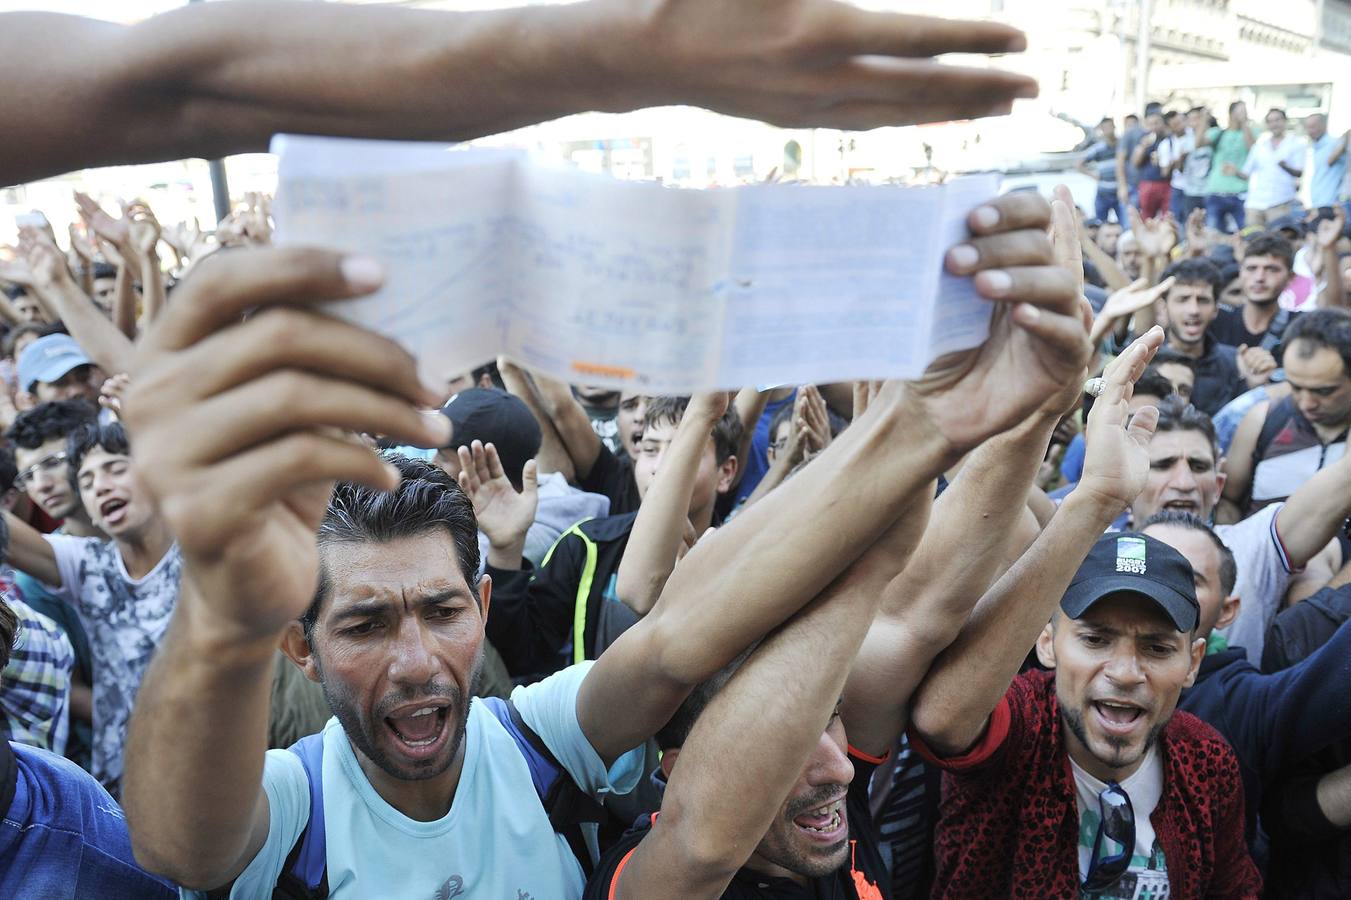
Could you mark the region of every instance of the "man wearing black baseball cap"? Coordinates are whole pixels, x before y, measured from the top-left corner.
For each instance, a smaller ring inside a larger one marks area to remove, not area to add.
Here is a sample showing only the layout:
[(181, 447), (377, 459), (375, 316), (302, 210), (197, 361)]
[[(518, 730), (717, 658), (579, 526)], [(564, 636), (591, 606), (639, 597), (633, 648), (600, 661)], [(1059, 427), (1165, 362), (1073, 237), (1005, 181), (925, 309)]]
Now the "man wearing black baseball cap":
[[(936, 875), (933, 897), (1212, 896), (1255, 898), (1261, 881), (1244, 842), (1242, 785), (1233, 751), (1217, 732), (1188, 713), (1175, 712), (1181, 691), (1194, 682), (1207, 645), (1197, 634), (1199, 611), (1192, 567), (1178, 551), (1149, 535), (1101, 532), (1144, 486), (1149, 470), (1148, 446), (1159, 413), (1151, 406), (1129, 414), (1133, 386), (1164, 337), (1155, 327), (1104, 371), (1105, 389), (1089, 416), (1084, 477), (1028, 551), (984, 596), (959, 636), (930, 668), (911, 705), (911, 746), (944, 770), (944, 801), (935, 841)], [(1033, 645), (1041, 663), (1050, 670), (1016, 674)]]

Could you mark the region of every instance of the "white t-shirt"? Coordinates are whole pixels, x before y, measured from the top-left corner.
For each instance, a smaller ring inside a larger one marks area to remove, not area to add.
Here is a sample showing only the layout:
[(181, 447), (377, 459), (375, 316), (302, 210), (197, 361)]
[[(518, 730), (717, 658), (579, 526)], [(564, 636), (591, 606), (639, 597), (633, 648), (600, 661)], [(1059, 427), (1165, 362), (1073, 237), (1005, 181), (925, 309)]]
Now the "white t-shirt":
[[(471, 703), (464, 741), (466, 758), (449, 813), (433, 822), (411, 820), (384, 801), (365, 778), (341, 724), (331, 719), (324, 728), (323, 784), (328, 882), (332, 899), (472, 897), (547, 900), (582, 897), (583, 872), (565, 839), (554, 831), (532, 782), (528, 764), (510, 733), (479, 700)], [(624, 754), (608, 771), (580, 728), (576, 714), (577, 694), (592, 661), (570, 667), (536, 684), (514, 690), (512, 700), (524, 721), (535, 731), (583, 791), (595, 795), (629, 792), (642, 775), (643, 748)], [(236, 881), (231, 898), (269, 898), (290, 851), (309, 821), (310, 793), (302, 763), (289, 749), (267, 752), (263, 782), (269, 805), (270, 824), (267, 842)]]
[(134, 700), (145, 671), (164, 636), (179, 595), (182, 556), (177, 543), (173, 544), (152, 570), (139, 580), (130, 578), (116, 543), (95, 538), (52, 534), (44, 536), (52, 548), (62, 580), (61, 588), (49, 586), (52, 594), (75, 607), (88, 635), (93, 666), (93, 742), (90, 773), (115, 797), (119, 797), (123, 769), (122, 754)]
[[(1195, 139), (1192, 131), (1188, 130), (1183, 136), (1171, 135), (1162, 143), (1158, 152), (1158, 161), (1160, 166), (1170, 165), (1183, 156), (1192, 152), (1195, 148)], [(1171, 186), (1174, 190), (1185, 191), (1187, 181), (1184, 166), (1179, 166), (1172, 175), (1170, 181)]]
[[(1139, 770), (1119, 784), (1130, 798), (1135, 822), (1135, 849), (1129, 868), (1115, 885), (1091, 896), (1100, 900), (1164, 900), (1169, 897), (1169, 884), (1163, 851), (1157, 840), (1150, 817), (1162, 797), (1164, 773), (1162, 761), (1156, 744), (1149, 751)], [(1079, 868), (1081, 881), (1088, 874), (1101, 817), (1098, 797), (1107, 785), (1084, 770), (1071, 758), (1071, 764), (1076, 785), (1079, 822)], [(1120, 846), (1103, 837), (1103, 855), (1110, 855), (1120, 851)]]
[(1253, 145), (1242, 171), (1249, 176), (1249, 186), (1245, 206), (1252, 209), (1263, 210), (1290, 202), (1296, 198), (1298, 179), (1280, 167), (1282, 162), (1299, 172), (1303, 168), (1307, 147), (1303, 141), (1287, 133), (1277, 146), (1272, 143), (1271, 134), (1266, 134)]
[(1291, 577), (1291, 564), (1277, 532), (1276, 517), (1283, 504), (1271, 504), (1238, 523), (1214, 526), (1215, 532), (1234, 555), (1237, 566), (1235, 593), (1241, 600), (1239, 614), (1233, 623), (1219, 631), (1231, 645), (1244, 648), (1250, 661), (1255, 665), (1260, 664), (1267, 629), (1282, 605)]

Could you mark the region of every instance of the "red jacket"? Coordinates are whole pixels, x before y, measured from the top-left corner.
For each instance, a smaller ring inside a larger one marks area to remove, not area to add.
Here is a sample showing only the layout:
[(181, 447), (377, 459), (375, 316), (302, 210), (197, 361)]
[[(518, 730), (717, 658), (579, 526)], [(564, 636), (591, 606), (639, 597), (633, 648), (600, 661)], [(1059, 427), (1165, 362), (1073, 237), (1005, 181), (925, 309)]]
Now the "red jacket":
[[(941, 760), (912, 734), (915, 749), (945, 770), (941, 811), (935, 843), (936, 865), (934, 898), (1076, 898), (1079, 879), (1077, 796), (1055, 695), (1053, 673), (1030, 672), (1017, 678), (994, 711), (980, 744), (960, 757)], [(1158, 737), (1164, 766), (1164, 794), (1150, 818), (1165, 856), (1171, 896), (1178, 898), (1257, 898), (1262, 881), (1245, 845), (1243, 792), (1236, 757), (1217, 731), (1187, 713), (1176, 712)]]

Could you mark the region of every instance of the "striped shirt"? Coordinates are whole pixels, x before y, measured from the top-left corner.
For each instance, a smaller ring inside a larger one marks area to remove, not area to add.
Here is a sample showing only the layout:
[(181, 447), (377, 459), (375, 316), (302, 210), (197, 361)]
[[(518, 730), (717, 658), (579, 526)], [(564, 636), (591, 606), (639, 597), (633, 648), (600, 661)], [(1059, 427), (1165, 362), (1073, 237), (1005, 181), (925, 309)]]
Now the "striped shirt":
[(68, 638), (50, 618), (37, 612), (11, 594), (4, 599), (18, 616), (19, 626), (10, 660), (0, 674), (0, 738), (41, 748), (59, 755), (64, 754), (69, 730), (69, 704), (71, 675), (75, 662), (74, 651)]

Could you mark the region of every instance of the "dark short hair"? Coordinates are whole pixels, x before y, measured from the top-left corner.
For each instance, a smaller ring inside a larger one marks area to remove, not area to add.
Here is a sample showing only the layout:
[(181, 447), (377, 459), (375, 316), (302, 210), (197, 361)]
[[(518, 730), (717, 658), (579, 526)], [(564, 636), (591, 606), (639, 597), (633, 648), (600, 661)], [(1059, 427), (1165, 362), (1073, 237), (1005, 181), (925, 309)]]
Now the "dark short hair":
[(1203, 258), (1189, 258), (1178, 261), (1167, 267), (1162, 276), (1162, 280), (1173, 277), (1178, 285), (1211, 285), (1213, 296), (1217, 301), (1224, 286), (1219, 268), (1210, 260)]
[(1235, 100), (1230, 103), (1228, 107), (1228, 112), (1231, 116), (1238, 107), (1245, 106), (1245, 101), (1241, 100)]
[(1163, 104), (1157, 101), (1151, 101), (1146, 104), (1144, 111), (1146, 116), (1153, 114), (1161, 114), (1163, 109)]
[(31, 450), (54, 438), (65, 438), (78, 428), (96, 420), (98, 416), (97, 410), (85, 400), (63, 400), (45, 402), (18, 414), (13, 423), (5, 433), (5, 437), (20, 448)]
[(1265, 118), (1275, 114), (1279, 115), (1283, 119), (1287, 119), (1288, 117), (1284, 109), (1272, 107), (1266, 114)]
[(1165, 509), (1151, 516), (1138, 531), (1142, 532), (1155, 525), (1180, 527), (1205, 534), (1215, 547), (1219, 555), (1219, 576), (1222, 595), (1227, 598), (1232, 595), (1237, 580), (1237, 568), (1234, 554), (1207, 523), (1193, 514), (1179, 510)]
[[(339, 483), (335, 488), (317, 534), (319, 546), (344, 543), (383, 543), (441, 529), (453, 539), (462, 575), (469, 586), (477, 592), (480, 560), (477, 523), (471, 502), (455, 480), (430, 462), (389, 454), (386, 458), (404, 476), (397, 490), (386, 492), (349, 482)], [(318, 588), (310, 606), (300, 618), (306, 637), (310, 637), (331, 584), (321, 560)]]
[(78, 478), (78, 472), (84, 458), (94, 449), (99, 448), (110, 454), (131, 455), (131, 448), (123, 425), (119, 421), (103, 424), (95, 420), (79, 426), (68, 435), (66, 448), (69, 480), (78, 497), (80, 493)]
[(18, 471), (14, 450), (9, 446), (0, 444), (0, 492), (7, 491), (12, 488), (17, 477)]
[(110, 278), (116, 278), (117, 274), (117, 267), (109, 263), (101, 261), (96, 261), (93, 264), (91, 275), (94, 280)]
[(726, 685), (758, 646), (758, 642), (746, 649), (716, 673), (694, 688), (670, 719), (654, 736), (660, 751), (682, 748), (698, 719), (712, 700)]
[[(1316, 347), (1325, 347), (1335, 351), (1341, 356), (1346, 374), (1351, 374), (1351, 312), (1341, 309), (1315, 309), (1295, 317), (1284, 335), (1283, 343), (1288, 355), (1297, 340), (1302, 340)], [(1311, 355), (1302, 352), (1302, 356)]]
[(1114, 124), (1114, 120), (1109, 116), (1103, 116), (1099, 122), (1099, 126), (1106, 123), (1110, 123)]
[(1293, 270), (1294, 250), (1289, 240), (1277, 232), (1264, 232), (1257, 235), (1247, 242), (1242, 253), (1243, 261), (1252, 256), (1271, 256), (1281, 259), (1285, 264), (1287, 269)]
[(15, 346), (20, 337), (30, 334), (36, 337), (43, 337), (51, 334), (66, 333), (65, 327), (59, 323), (46, 323), (26, 322), (15, 326), (5, 335), (3, 346), (4, 356), (13, 357)]
[(786, 421), (791, 421), (795, 408), (795, 403), (791, 402), (785, 402), (775, 413), (770, 422), (768, 432), (770, 443), (772, 443), (777, 432), (781, 425)]
[(1144, 371), (1136, 382), (1133, 393), (1135, 395), (1143, 395), (1159, 397), (1161, 402), (1171, 398), (1175, 392), (1172, 382), (1155, 367), (1151, 366)]
[(1159, 366), (1167, 364), (1181, 365), (1195, 372), (1197, 360), (1171, 347), (1165, 345), (1158, 349), (1147, 371), (1151, 369), (1157, 370)]
[[(729, 406), (728, 410), (714, 426), (712, 431), (715, 447), (715, 458), (719, 465), (737, 453), (743, 433), (743, 426), (734, 409)], [(678, 425), (682, 420), (689, 403), (689, 397), (675, 396), (656, 396), (649, 400), (644, 421), (645, 428), (657, 423), (668, 422)]]
[(1168, 398), (1159, 407), (1159, 417), (1155, 433), (1193, 431), (1205, 435), (1215, 456), (1217, 465), (1219, 460), (1219, 450), (1215, 428), (1211, 417), (1190, 404), (1177, 398)]
[(1179, 116), (1179, 112), (1175, 110), (1170, 110), (1162, 114), (1165, 122), (1172, 122)]

